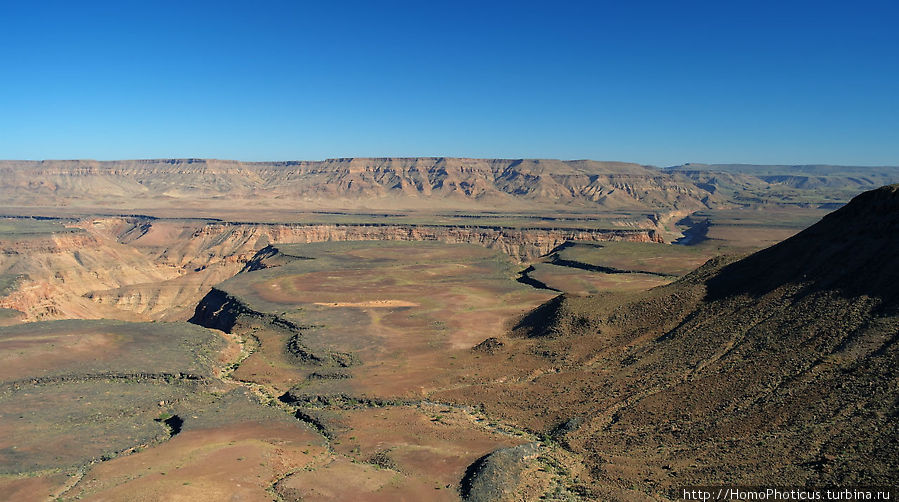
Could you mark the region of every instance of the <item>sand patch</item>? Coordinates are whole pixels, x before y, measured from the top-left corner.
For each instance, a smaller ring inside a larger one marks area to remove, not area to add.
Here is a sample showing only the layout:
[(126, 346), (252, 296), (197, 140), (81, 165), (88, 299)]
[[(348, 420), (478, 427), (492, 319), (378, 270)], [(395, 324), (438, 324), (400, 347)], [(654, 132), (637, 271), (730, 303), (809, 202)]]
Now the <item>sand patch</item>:
[(334, 307), (346, 307), (369, 308), (409, 307), (416, 307), (420, 304), (403, 300), (371, 300), (373, 301), (351, 302), (315, 302), (314, 304), (319, 306)]

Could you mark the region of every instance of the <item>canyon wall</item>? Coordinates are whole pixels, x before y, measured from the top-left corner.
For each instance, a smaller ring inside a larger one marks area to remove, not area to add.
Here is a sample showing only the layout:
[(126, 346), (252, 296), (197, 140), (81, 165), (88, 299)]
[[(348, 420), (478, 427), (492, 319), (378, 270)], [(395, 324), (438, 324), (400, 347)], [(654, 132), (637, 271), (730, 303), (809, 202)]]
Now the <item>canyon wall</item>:
[[(627, 229), (613, 230), (567, 229), (552, 230), (535, 228), (519, 229), (496, 227), (428, 226), (396, 225), (278, 225), (210, 224), (195, 232), (190, 238), (207, 244), (209, 250), (218, 246), (239, 244), (243, 253), (260, 249), (266, 245), (278, 243), (304, 243), (334, 241), (376, 240), (397, 241), (436, 241), (448, 243), (465, 243), (476, 244), (503, 252), (519, 262), (526, 262), (546, 254), (564, 242), (572, 240), (597, 242), (604, 241), (664, 242), (655, 229)], [(252, 242), (250, 249), (244, 247)]]
[(0, 308), (19, 310), (29, 321), (65, 318), (106, 318), (140, 320), (183, 320), (190, 317), (197, 302), (216, 284), (238, 273), (257, 252), (269, 244), (367, 240), (431, 241), (475, 244), (499, 251), (524, 264), (548, 253), (566, 241), (610, 241), (663, 242), (655, 229), (624, 229), (612, 230), (519, 228), (423, 225), (336, 225), (254, 224), (135, 218), (100, 218), (70, 223), (69, 231), (26, 238), (7, 238), (0, 243), (0, 273), (15, 278), (15, 288), (0, 299)]

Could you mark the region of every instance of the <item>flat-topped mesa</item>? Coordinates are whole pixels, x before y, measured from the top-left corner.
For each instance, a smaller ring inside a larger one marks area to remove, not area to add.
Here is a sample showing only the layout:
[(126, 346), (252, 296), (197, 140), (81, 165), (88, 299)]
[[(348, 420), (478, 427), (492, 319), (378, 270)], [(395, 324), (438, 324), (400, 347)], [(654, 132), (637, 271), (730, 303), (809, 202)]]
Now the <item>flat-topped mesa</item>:
[(470, 210), (473, 204), (493, 208), (551, 207), (660, 210), (698, 210), (714, 202), (712, 195), (680, 175), (632, 163), (582, 160), (566, 161), (547, 159), (476, 159), (442, 158), (354, 158), (283, 162), (245, 162), (211, 159), (176, 159), (101, 161), (86, 160), (0, 161), (0, 190), (8, 206), (57, 205), (64, 202), (102, 207), (169, 207), (176, 201), (202, 202), (232, 208), (235, 200), (247, 200), (257, 207), (299, 208), (346, 207), (357, 205), (406, 208), (435, 206)]

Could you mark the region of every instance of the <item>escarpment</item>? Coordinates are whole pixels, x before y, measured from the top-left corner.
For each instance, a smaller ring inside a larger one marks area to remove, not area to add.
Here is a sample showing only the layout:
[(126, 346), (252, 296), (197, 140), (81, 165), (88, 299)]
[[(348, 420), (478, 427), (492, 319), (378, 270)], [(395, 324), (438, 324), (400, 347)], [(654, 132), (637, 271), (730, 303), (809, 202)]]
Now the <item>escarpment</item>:
[(205, 226), (193, 234), (193, 238), (206, 242), (224, 238), (243, 243), (263, 242), (270, 243), (303, 243), (341, 241), (436, 241), (453, 244), (463, 243), (476, 244), (501, 251), (519, 261), (526, 262), (548, 253), (563, 243), (572, 240), (592, 242), (613, 241), (646, 242), (663, 242), (661, 235), (654, 229), (557, 229), (419, 225), (313, 225), (286, 224), (282, 225), (256, 225), (213, 223)]
[(163, 159), (112, 161), (72, 160), (46, 161), (0, 161), (0, 193), (8, 193), (8, 205), (33, 206), (63, 199), (76, 203), (105, 196), (107, 207), (177, 207), (182, 201), (201, 202), (208, 207), (229, 208), (235, 199), (256, 207), (278, 207), (288, 200), (293, 207), (453, 207), (464, 209), (479, 207), (492, 210), (498, 207), (557, 206), (658, 209), (699, 209), (715, 203), (715, 196), (680, 175), (674, 175), (649, 167), (625, 162), (565, 161), (549, 159), (478, 159), (441, 157), (437, 158), (345, 158), (320, 161), (268, 162), (245, 162), (211, 159)]

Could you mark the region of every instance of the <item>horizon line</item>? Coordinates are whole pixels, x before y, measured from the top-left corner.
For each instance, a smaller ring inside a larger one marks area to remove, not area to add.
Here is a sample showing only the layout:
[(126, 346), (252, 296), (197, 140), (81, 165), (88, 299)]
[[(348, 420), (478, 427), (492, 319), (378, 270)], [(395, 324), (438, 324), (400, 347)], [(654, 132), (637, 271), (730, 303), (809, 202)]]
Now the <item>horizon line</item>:
[(803, 167), (817, 166), (824, 167), (860, 167), (883, 168), (899, 168), (899, 164), (894, 165), (884, 164), (863, 164), (797, 163), (762, 163), (740, 162), (687, 162), (662, 166), (631, 161), (613, 160), (599, 160), (587, 158), (574, 158), (568, 159), (549, 157), (473, 157), (463, 156), (430, 155), (426, 156), (359, 156), (331, 157), (320, 159), (253, 160), (247, 160), (211, 157), (158, 157), (103, 159), (89, 158), (57, 158), (35, 159), (0, 159), (0, 162), (33, 162), (37, 163), (50, 162), (156, 162), (172, 161), (203, 162), (211, 161), (258, 164), (319, 163), (333, 161), (368, 160), (417, 160), (424, 159), (439, 160), (444, 159), (502, 161), (522, 161), (529, 160), (540, 161), (587, 162), (629, 164), (660, 169), (664, 169), (695, 165), (696, 166), (758, 166)]

